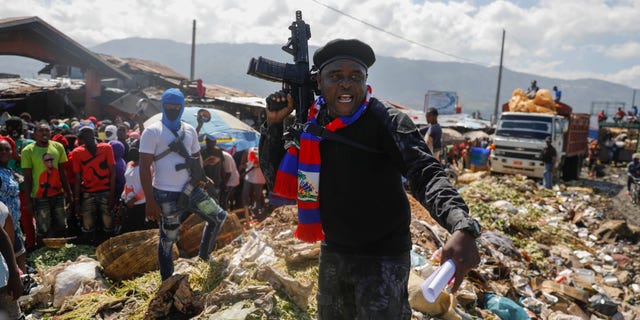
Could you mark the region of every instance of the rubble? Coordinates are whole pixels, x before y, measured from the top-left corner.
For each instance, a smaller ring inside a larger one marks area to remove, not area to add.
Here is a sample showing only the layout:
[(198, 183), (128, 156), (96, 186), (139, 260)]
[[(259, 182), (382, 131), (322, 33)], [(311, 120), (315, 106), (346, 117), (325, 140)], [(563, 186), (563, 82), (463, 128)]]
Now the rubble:
[[(447, 240), (448, 234), (415, 199), (410, 198), (413, 220), (410, 227), (414, 244), (409, 292), (414, 319), (467, 319), (471, 318), (502, 319), (640, 319), (640, 265), (638, 244), (638, 227), (621, 220), (606, 218), (610, 195), (584, 186), (558, 185), (552, 190), (542, 189), (533, 181), (520, 176), (492, 176), (477, 171), (460, 190), (474, 216), (481, 220), (484, 231), (478, 242), (482, 257), (480, 266), (469, 274), (458, 292), (452, 294), (446, 289), (432, 305), (423, 298), (418, 285), (440, 264), (431, 258), (434, 252)], [(126, 318), (141, 319), (153, 316), (205, 319), (312, 319), (316, 317), (317, 265), (320, 249), (319, 244), (307, 244), (295, 240), (292, 234), (296, 226), (297, 214), (295, 206), (279, 207), (266, 219), (241, 235), (228, 245), (214, 252), (208, 262), (181, 258), (176, 261), (175, 281), (160, 283), (158, 271), (145, 274), (146, 281), (134, 279), (113, 284), (114, 287), (139, 286), (134, 289), (116, 289), (95, 293), (101, 299), (91, 299), (95, 305), (91, 310)], [(70, 299), (75, 305), (90, 302), (79, 295)], [(58, 317), (65, 318), (68, 308), (58, 310)]]

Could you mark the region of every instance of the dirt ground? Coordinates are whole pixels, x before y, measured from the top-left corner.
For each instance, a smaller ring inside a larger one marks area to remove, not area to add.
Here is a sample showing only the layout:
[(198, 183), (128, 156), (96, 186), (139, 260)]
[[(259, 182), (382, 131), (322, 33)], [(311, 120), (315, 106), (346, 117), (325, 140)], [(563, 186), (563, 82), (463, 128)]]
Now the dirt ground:
[(627, 220), (628, 223), (635, 225), (640, 225), (640, 206), (633, 204), (630, 197), (626, 195), (627, 188), (626, 185), (627, 181), (626, 170), (626, 166), (620, 166), (616, 167), (608, 166), (604, 170), (605, 175), (602, 177), (597, 177), (593, 179), (589, 179), (586, 171), (582, 171), (581, 178), (576, 184), (592, 188), (599, 194), (608, 195), (611, 201), (606, 207), (604, 214), (610, 219), (616, 219)]

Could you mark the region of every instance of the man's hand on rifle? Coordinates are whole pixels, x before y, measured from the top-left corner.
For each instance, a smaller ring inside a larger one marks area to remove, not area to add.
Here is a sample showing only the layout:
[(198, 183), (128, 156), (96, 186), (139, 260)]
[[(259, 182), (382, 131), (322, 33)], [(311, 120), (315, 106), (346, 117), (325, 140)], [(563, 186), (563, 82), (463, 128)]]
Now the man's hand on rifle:
[(270, 125), (276, 123), (282, 123), (287, 116), (293, 112), (294, 108), (294, 104), (293, 99), (290, 94), (286, 93), (282, 91), (278, 91), (270, 95), (266, 98), (267, 108), (267, 123)]

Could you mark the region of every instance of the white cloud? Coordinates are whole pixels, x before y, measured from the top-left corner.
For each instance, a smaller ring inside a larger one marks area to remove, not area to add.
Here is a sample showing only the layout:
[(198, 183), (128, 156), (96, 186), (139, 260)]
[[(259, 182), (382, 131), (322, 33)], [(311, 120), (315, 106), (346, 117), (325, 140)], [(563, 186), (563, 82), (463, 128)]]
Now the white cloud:
[(635, 58), (640, 58), (640, 42), (626, 42), (626, 43), (610, 46), (612, 47), (604, 47), (604, 54), (609, 57), (620, 59)]
[[(499, 61), (502, 30), (506, 29), (505, 66), (515, 70), (565, 78), (581, 75), (595, 75), (602, 79), (613, 79), (617, 82), (638, 87), (640, 78), (632, 60), (640, 55), (640, 44), (636, 39), (640, 29), (640, 0), (543, 0), (526, 7), (502, 0), (480, 5), (483, 1), (465, 0), (459, 2), (396, 0), (364, 0), (360, 1), (322, 0), (188, 0), (158, 0), (152, 1), (132, 0), (0, 0), (0, 18), (7, 17), (36, 15), (83, 45), (90, 47), (110, 40), (131, 37), (160, 38), (187, 43), (191, 41), (192, 20), (197, 19), (197, 43), (227, 42), (232, 43), (253, 42), (283, 44), (290, 34), (287, 28), (293, 19), (295, 10), (302, 10), (304, 20), (311, 25), (311, 45), (320, 45), (335, 37), (360, 38), (372, 45), (378, 54), (415, 59), (471, 61), (486, 65), (496, 65)], [(590, 56), (589, 62), (579, 66), (565, 63), (566, 56)], [(322, 3), (383, 29), (386, 33), (327, 8)], [(618, 62), (627, 59), (627, 65), (613, 65), (606, 71), (607, 64), (612, 57)], [(596, 72), (592, 61), (599, 61)], [(414, 43), (400, 39), (394, 35), (408, 39)]]
[(630, 68), (625, 69), (615, 73), (603, 75), (605, 79), (613, 82), (626, 84), (633, 88), (640, 88), (640, 65), (635, 65)]

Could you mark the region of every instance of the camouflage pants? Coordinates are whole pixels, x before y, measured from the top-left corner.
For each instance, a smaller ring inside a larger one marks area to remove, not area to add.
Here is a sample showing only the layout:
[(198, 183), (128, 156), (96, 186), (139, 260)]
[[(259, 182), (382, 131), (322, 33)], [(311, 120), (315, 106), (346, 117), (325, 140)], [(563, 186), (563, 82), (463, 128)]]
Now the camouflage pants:
[(410, 266), (410, 256), (408, 252), (399, 256), (364, 256), (331, 252), (323, 247), (320, 256), (317, 302), (318, 302), (318, 319), (322, 320), (353, 319), (410, 319), (411, 311), (408, 301), (408, 293), (407, 289)]

